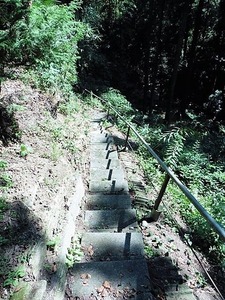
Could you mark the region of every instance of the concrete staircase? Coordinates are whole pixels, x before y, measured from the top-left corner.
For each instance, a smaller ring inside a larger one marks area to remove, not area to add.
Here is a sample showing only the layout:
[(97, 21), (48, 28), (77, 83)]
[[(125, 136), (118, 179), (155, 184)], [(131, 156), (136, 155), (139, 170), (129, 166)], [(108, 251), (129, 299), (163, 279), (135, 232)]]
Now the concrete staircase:
[(150, 300), (154, 299), (151, 293), (151, 285), (146, 261), (144, 257), (144, 248), (142, 236), (138, 229), (136, 218), (136, 211), (131, 208), (131, 201), (128, 190), (128, 184), (125, 178), (112, 137), (106, 132), (100, 129), (100, 121), (106, 115), (103, 113), (99, 113), (92, 119), (93, 131), (91, 135), (90, 172), (89, 196), (84, 206), (84, 222), (86, 230), (81, 239), (82, 248), (85, 254), (85, 258), (81, 263), (76, 263), (70, 272), (70, 276), (68, 284), (72, 299), (131, 299)]

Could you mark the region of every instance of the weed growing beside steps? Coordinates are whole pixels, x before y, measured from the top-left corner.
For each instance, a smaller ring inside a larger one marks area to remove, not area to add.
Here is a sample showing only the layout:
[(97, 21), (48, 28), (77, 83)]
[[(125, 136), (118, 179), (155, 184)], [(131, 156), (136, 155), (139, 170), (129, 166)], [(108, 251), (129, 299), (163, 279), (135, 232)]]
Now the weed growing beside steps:
[(79, 234), (75, 234), (77, 235), (74, 235), (73, 239), (72, 239), (70, 248), (66, 249), (68, 250), (68, 252), (66, 256), (66, 264), (68, 268), (72, 268), (75, 263), (81, 261), (84, 255), (84, 254), (83, 250), (81, 246), (81, 238)]

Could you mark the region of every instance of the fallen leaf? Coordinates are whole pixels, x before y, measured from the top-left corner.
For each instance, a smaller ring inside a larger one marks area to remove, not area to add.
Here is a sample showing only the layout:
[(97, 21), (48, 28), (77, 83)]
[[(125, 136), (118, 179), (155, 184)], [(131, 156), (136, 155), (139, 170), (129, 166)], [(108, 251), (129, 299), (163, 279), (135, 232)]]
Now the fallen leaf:
[(89, 284), (88, 283), (88, 280), (83, 280), (82, 284), (85, 285)]
[(107, 289), (103, 289), (102, 293), (101, 294), (102, 297), (104, 297), (108, 296), (108, 292)]
[(94, 246), (90, 245), (87, 250), (89, 255), (92, 256), (93, 256), (94, 252), (93, 247)]
[(91, 277), (91, 275), (87, 273), (84, 273), (80, 275), (80, 278), (83, 279), (90, 279)]
[(97, 293), (101, 294), (103, 292), (104, 288), (102, 285), (100, 288), (97, 288)]
[(111, 289), (111, 285), (110, 282), (106, 281), (104, 281), (103, 286), (103, 287), (107, 289)]

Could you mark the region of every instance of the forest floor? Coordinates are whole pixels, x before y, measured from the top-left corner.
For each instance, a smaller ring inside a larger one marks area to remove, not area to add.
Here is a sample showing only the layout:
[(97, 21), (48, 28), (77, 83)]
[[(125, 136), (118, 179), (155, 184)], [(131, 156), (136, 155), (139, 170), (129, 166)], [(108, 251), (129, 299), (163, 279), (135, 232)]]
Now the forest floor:
[[(36, 246), (44, 244), (47, 249), (42, 265), (41, 276), (54, 274), (56, 267), (54, 260), (55, 252), (51, 250), (56, 245), (65, 225), (68, 208), (68, 200), (76, 190), (75, 182), (77, 174), (81, 174), (87, 190), (88, 183), (89, 125), (92, 108), (86, 106), (77, 99), (77, 106), (71, 103), (66, 109), (72, 112), (68, 115), (61, 113), (65, 107), (61, 106), (61, 112), (55, 111), (56, 101), (51, 96), (24, 84), (18, 80), (8, 80), (3, 84), (0, 96), (0, 123), (2, 140), (0, 140), (0, 299), (9, 299), (11, 294), (16, 293), (19, 287), (18, 283), (35, 283), (39, 275), (38, 258), (33, 256)], [(177, 231), (164, 212), (157, 222), (151, 223), (144, 221), (140, 222), (140, 228), (143, 234), (150, 275), (153, 285), (156, 299), (165, 299), (166, 286), (186, 282), (193, 292), (197, 299), (203, 300), (222, 299), (205, 278), (204, 272), (194, 254), (179, 235)], [(147, 185), (145, 178), (135, 155), (130, 151), (120, 153), (120, 158), (126, 171), (128, 181), (132, 186), (132, 196), (135, 204), (135, 182), (139, 182), (145, 189)], [(198, 253), (200, 260), (213, 276), (214, 266), (210, 265), (204, 256)], [(124, 136), (114, 126), (110, 126), (109, 131), (119, 139), (124, 140)], [(145, 194), (152, 201), (156, 194)], [(219, 284), (224, 274), (217, 274)]]

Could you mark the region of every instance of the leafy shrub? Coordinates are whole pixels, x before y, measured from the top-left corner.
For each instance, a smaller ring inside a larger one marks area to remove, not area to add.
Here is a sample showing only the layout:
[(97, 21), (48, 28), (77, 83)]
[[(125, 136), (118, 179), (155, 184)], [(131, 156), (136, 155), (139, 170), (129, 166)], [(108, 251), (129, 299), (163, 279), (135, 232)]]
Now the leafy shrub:
[(0, 170), (5, 170), (6, 169), (8, 164), (7, 163), (6, 161), (2, 160), (0, 160)]
[[(102, 98), (110, 103), (115, 109), (117, 111), (122, 115), (125, 116), (127, 121), (131, 121), (134, 116), (134, 111), (130, 103), (126, 99), (118, 90), (111, 88), (109, 88), (108, 91), (101, 94), (101, 98)], [(112, 113), (113, 115), (113, 112)]]
[[(29, 0), (2, 0), (0, 7), (0, 16), (1, 14), (0, 23), (0, 44), (1, 68), (3, 68), (3, 65), (8, 62), (17, 60), (17, 58), (23, 56), (20, 49), (18, 53), (18, 49), (17, 39), (20, 34), (26, 27), (26, 23), (28, 14)], [(18, 33), (18, 28), (20, 30)]]
[[(28, 26), (19, 45), (20, 48), (25, 48), (29, 61), (34, 63), (35, 65), (31, 73), (34, 77), (37, 84), (42, 87), (55, 90), (65, 90), (68, 94), (71, 90), (72, 86), (77, 80), (76, 68), (76, 64), (78, 57), (78, 47), (77, 43), (83, 38), (87, 28), (85, 24), (75, 20), (75, 12), (79, 5), (79, 1), (73, 1), (69, 6), (61, 5), (49, 5), (47, 6), (38, 1), (32, 6), (30, 13)], [(25, 45), (23, 44), (25, 39)]]
[[(29, 6), (30, 1), (14, 0), (3, 0), (10, 8), (10, 10), (3, 10), (5, 18), (2, 25), (4, 31), (0, 26), (0, 54), (4, 52), (5, 62), (24, 64), (29, 67), (28, 78), (33, 80), (33, 84), (37, 86), (54, 92), (60, 90), (67, 95), (72, 94), (72, 86), (76, 83), (77, 79), (76, 64), (79, 57), (78, 52), (78, 42), (83, 39), (91, 37), (93, 33), (89, 26), (75, 19), (75, 13), (80, 4), (80, 0), (74, 0), (68, 5), (60, 5), (54, 4), (54, 1), (43, 1), (39, 0), (35, 1)], [(18, 8), (19, 13), (15, 12)], [(15, 16), (11, 17), (12, 12)], [(16, 22), (12, 21), (16, 18)], [(5, 30), (4, 26), (8, 27)]]
[(11, 177), (7, 174), (1, 174), (0, 177), (0, 190), (4, 190), (9, 188), (12, 187), (13, 183)]

